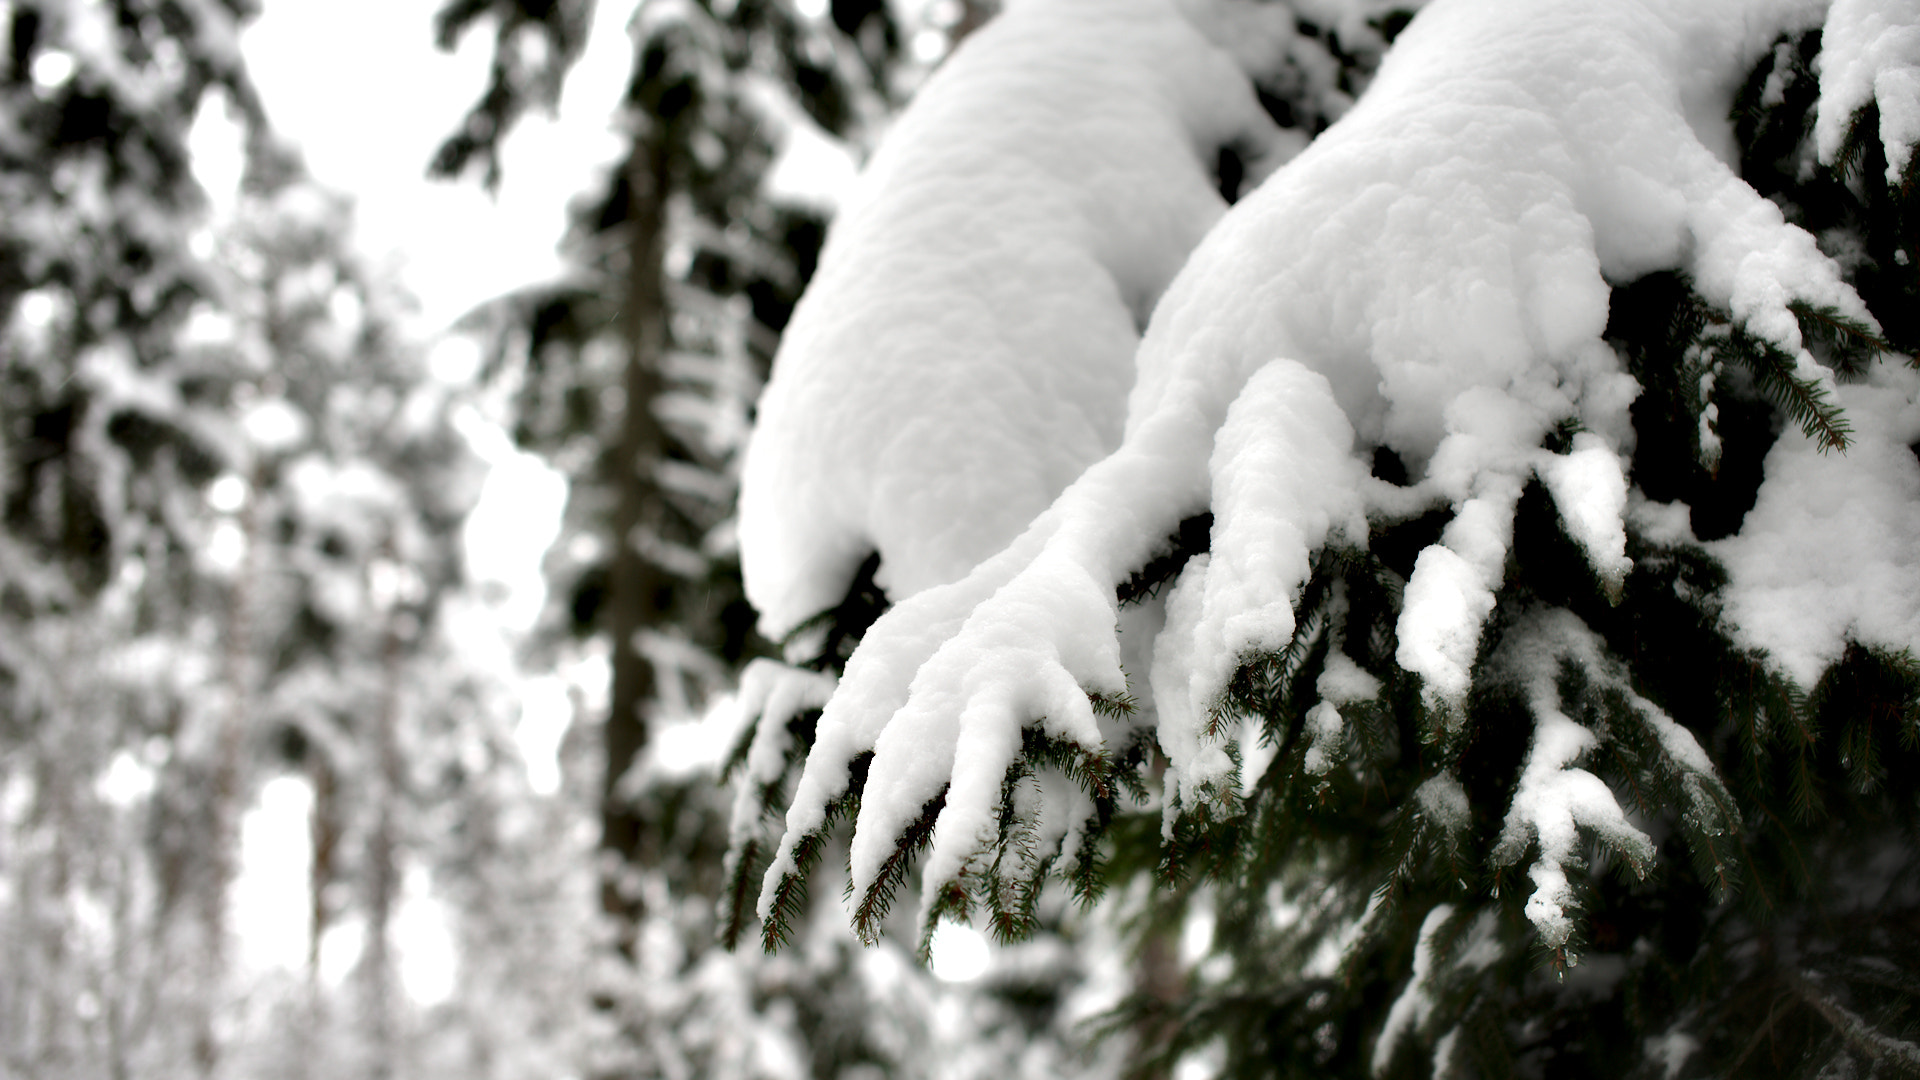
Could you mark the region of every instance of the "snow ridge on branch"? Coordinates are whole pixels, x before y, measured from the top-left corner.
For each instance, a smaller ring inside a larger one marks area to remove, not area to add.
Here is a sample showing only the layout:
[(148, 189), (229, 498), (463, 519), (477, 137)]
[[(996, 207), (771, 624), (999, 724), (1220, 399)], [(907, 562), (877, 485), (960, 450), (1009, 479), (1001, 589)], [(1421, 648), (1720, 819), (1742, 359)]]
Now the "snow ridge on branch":
[(1221, 147), (1236, 144), (1257, 162), (1280, 138), (1237, 65), (1183, 19), (1170, 0), (1056, 0), (1017, 6), (973, 36), (933, 75), (882, 145), (829, 235), (817, 274), (786, 330), (744, 468), (741, 521), (744, 582), (768, 635), (778, 640), (838, 598), (869, 551), (881, 553), (879, 585), (895, 600), (956, 579), (1011, 540), (1078, 474), (1118, 445), (1140, 329), (1185, 257), (1227, 208), (1212, 172)]

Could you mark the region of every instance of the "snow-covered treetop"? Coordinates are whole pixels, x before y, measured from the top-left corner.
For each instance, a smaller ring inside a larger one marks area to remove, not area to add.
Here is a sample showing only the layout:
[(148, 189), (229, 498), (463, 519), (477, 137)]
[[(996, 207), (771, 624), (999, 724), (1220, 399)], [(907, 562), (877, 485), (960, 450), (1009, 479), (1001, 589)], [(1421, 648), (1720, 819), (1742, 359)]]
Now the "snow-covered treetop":
[[(756, 675), (755, 703), (764, 706), (735, 820), (737, 854), (754, 846), (753, 799), (778, 800), (798, 713), (825, 701), (757, 907), (777, 943), (824, 830), (857, 808), (850, 858), (857, 924), (875, 934), (911, 859), (921, 852), (921, 926), (984, 902), (998, 916), (1024, 904), (1055, 861), (1079, 867), (1091, 889), (1093, 838), (1152, 743), (1167, 762), (1158, 800), (1169, 840), (1190, 822), (1236, 813), (1274, 755), (1236, 717), (1237, 679), (1321, 667), (1304, 738), (1309, 773), (1324, 774), (1344, 752), (1345, 713), (1401, 699), (1434, 749), (1431, 815), (1443, 831), (1465, 828), (1450, 763), (1466, 740), (1471, 690), (1515, 686), (1535, 718), (1499, 841), (1497, 867), (1536, 852), (1527, 915), (1554, 951), (1569, 935), (1576, 838), (1591, 835), (1636, 868), (1654, 853), (1586, 757), (1607, 733), (1573, 720), (1557, 676), (1564, 664), (1606, 687), (1621, 724), (1642, 731), (1704, 838), (1718, 827), (1715, 771), (1693, 735), (1635, 690), (1604, 642), (1574, 614), (1538, 605), (1488, 627), (1501, 605), (1531, 603), (1509, 591), (1516, 518), (1524, 493), (1548, 497), (1600, 594), (1618, 604), (1634, 566), (1628, 542), (1696, 543), (1634, 487), (1631, 465), (1642, 388), (1607, 336), (1614, 288), (1657, 271), (1679, 271), (1701, 306), (1699, 452), (1715, 447), (1715, 386), (1752, 386), (1778, 404), (1796, 430), (1780, 438), (1757, 505), (1738, 534), (1711, 545), (1730, 575), (1724, 618), (1736, 644), (1763, 651), (1772, 669), (1808, 688), (1852, 643), (1894, 652), (1920, 646), (1920, 381), (1882, 338), (1843, 267), (1742, 178), (1729, 116), (1734, 91), (1782, 34), (1829, 27), (1822, 60), (1818, 147), (1834, 162), (1861, 106), (1877, 106), (1889, 176), (1911, 175), (1917, 9), (1903, 0), (1433, 0), (1396, 39), (1352, 109), (1222, 215), (1218, 148), (1235, 145), (1278, 162), (1291, 145), (1255, 108), (1251, 81), (1287, 66), (1250, 60), (1242, 33), (1232, 59), (1185, 22), (1170, 0), (1027, 0), (972, 40), (926, 85), (868, 171), (776, 360), (742, 489), (742, 561), (764, 629), (786, 635), (842, 596), (867, 554), (895, 604), (867, 633), (836, 688), (796, 672), (791, 690)], [(1361, 553), (1386, 530), (1438, 513), (1392, 596), (1384, 652), (1346, 626), (1343, 589), (1324, 587), (1327, 558)], [(1278, 27), (1264, 40), (1287, 44), (1295, 8), (1286, 4), (1187, 4), (1192, 26), (1240, 26), (1262, 13)], [(1171, 589), (1141, 604), (1139, 584), (1173, 549)], [(1830, 546), (1821, 516), (1857, 521), (1844, 545)], [(1205, 533), (1204, 554), (1168, 538)]]

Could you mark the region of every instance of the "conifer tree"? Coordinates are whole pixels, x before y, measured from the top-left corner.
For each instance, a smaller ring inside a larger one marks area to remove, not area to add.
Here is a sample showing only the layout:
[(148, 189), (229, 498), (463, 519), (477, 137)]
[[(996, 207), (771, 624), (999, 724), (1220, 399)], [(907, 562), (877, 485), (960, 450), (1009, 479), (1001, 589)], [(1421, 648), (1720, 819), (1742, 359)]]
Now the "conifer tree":
[[(454, 421), (465, 394), (428, 376), (424, 352), (400, 330), (410, 299), (342, 247), (352, 225), (347, 201), (314, 185), (289, 151), (257, 154), (233, 214), (217, 231), (218, 289), (186, 351), (211, 381), (219, 380), (246, 436), (216, 483), (214, 536), (234, 551), (222, 574), (230, 613), (223, 637), (246, 691), (235, 737), (244, 793), (278, 777), (299, 777), (311, 799), (305, 984), (273, 1020), (298, 1036), (283, 1062), (251, 1046), (255, 1068), (407, 1073), (422, 1029), (400, 982), (398, 924), (406, 878), (460, 867), (447, 853), (459, 838), (426, 813), (442, 801), (460, 805), (496, 756), (507, 711), (451, 624), (464, 616), (462, 526), (479, 493), (482, 466)], [(349, 922), (361, 925), (364, 940), (352, 979), (338, 991), (325, 985), (319, 967), (322, 940)]]
[[(711, 571), (701, 546), (731, 506), (725, 473), (739, 434), (733, 431), (771, 334), (778, 332), (818, 241), (818, 219), (760, 201), (757, 193), (772, 152), (762, 117), (746, 96), (748, 69), (767, 66), (807, 92), (796, 98), (834, 131), (855, 120), (857, 96), (846, 65), (885, 64), (886, 13), (877, 7), (848, 26), (876, 19), (880, 51), (869, 58), (778, 4), (743, 4), (727, 9), (647, 7), (635, 12), (635, 61), (622, 122), (635, 128), (632, 150), (576, 225), (581, 280), (526, 292), (494, 306), (489, 314), (526, 365), (514, 429), (522, 444), (571, 458), (583, 434), (594, 440), (593, 463), (577, 472), (575, 504), (587, 533), (621, 537), (569, 571), (572, 618), (581, 631), (606, 631), (614, 641), (603, 834), (609, 851), (639, 861), (652, 826), (629, 813), (615, 792), (620, 778), (646, 746), (646, 721), (660, 677), (637, 643), (644, 634), (685, 633), (726, 662), (737, 662), (748, 646), (740, 606), (726, 595), (724, 559)], [(463, 129), (443, 145), (434, 170), (450, 176), (480, 164), (489, 183), (497, 182), (500, 139), (525, 108), (555, 101), (563, 74), (582, 46), (589, 5), (451, 4), (441, 13), (441, 43), (448, 44), (483, 15), (494, 14), (499, 44), (489, 87)], [(640, 911), (614, 888), (605, 899), (608, 912), (632, 923)], [(518, 57), (530, 52), (546, 57), (546, 67), (526, 71)], [(664, 425), (659, 414), (675, 408), (684, 422)], [(530, 50), (520, 39), (546, 42)]]
[[(1234, 1076), (1904, 1075), (1920, 1070), (1913, 1008), (1916, 694), (1913, 535), (1920, 480), (1914, 457), (1914, 66), (1920, 19), (1911, 4), (1837, 1), (1820, 18), (1780, 3), (1547, 5), (1521, 16), (1475, 0), (1439, 0), (1410, 19), (1381, 5), (1283, 5), (1187, 4), (1182, 9), (1252, 81), (1283, 136), (1263, 135), (1280, 164), (1209, 232), (1150, 309), (1123, 434), (1027, 526), (950, 571), (911, 540), (966, 530), (1024, 462), (953, 438), (895, 467), (961, 475), (906, 519), (843, 515), (875, 463), (824, 456), (756, 491), (753, 455), (819, 447), (801, 402), (875, 403), (838, 352), (974, 298), (972, 279), (859, 277), (897, 254), (887, 237), (1024, 213), (1033, 189), (887, 191), (923, 155), (1010, 123), (990, 48), (1045, 64), (1039, 34), (1125, 17), (1038, 0), (895, 128), (901, 147), (862, 207), (888, 230), (843, 221), (774, 369), (742, 499), (774, 508), (741, 541), (763, 629), (799, 642), (860, 636), (837, 686), (765, 675), (742, 798), (786, 819), (784, 831), (735, 831), (736, 885), (771, 948), (785, 942), (846, 823), (856, 931), (928, 937), (942, 920), (972, 921), (1017, 941), (1063, 889), (1100, 914), (1142, 880), (1162, 895), (1151, 913), (1212, 941), (1170, 991), (1142, 992), (1110, 1017), (1146, 1076), (1188, 1057)], [(991, 312), (1012, 329), (1040, 324), (1030, 365), (1059, 364), (1079, 333), (1011, 289)], [(1089, 264), (1124, 288), (1139, 265), (1090, 244)], [(906, 381), (924, 364), (969, 364), (923, 339), (926, 355), (889, 358)], [(1062, 96), (1061, 113), (1094, 123), (1103, 102)], [(990, 259), (960, 234), (932, 257)], [(918, 875), (912, 922), (888, 914)], [(940, 421), (868, 410), (874, 426)], [(1017, 436), (1021, 396), (998, 397)], [(895, 605), (875, 622), (876, 580)]]
[[(5, 931), (11, 963), (0, 1030), (7, 1070), (44, 1075), (101, 1075), (161, 1062), (211, 1070), (218, 1055), (210, 1020), (219, 964), (226, 854), (216, 845), (200, 847), (188, 861), (154, 865), (130, 808), (95, 787), (103, 776), (139, 777), (181, 729), (205, 731), (194, 719), (166, 707), (160, 679), (130, 678), (119, 647), (157, 616), (184, 636), (188, 625), (174, 616), (196, 600), (194, 503), (219, 470), (220, 426), (174, 347), (192, 306), (209, 291), (207, 268), (191, 240), (205, 202), (188, 168), (187, 131), (203, 101), (223, 96), (256, 131), (260, 117), (233, 43), (245, 4), (43, 2), (9, 5), (6, 110), (0, 304), (9, 325), (0, 367), (0, 426), (4, 426), (4, 612), (0, 614), (0, 674), (5, 696), (4, 775), (10, 858)], [(155, 893), (178, 919), (156, 923), (143, 899)], [(219, 794), (202, 793), (209, 825), (221, 818)], [(193, 936), (185, 949), (156, 938), (180, 929)], [(141, 786), (133, 781), (105, 788), (132, 799)]]
[[(417, 1033), (396, 982), (390, 941), (402, 874), (441, 855), (433, 836), (407, 832), (408, 806), (427, 803), (493, 716), (473, 706), (480, 680), (443, 635), (442, 604), (462, 586), (458, 528), (476, 490), (476, 462), (450, 421), (457, 395), (428, 381), (420, 355), (398, 330), (407, 300), (343, 249), (347, 204), (315, 186), (267, 128), (235, 47), (247, 4), (24, 2), (7, 7), (9, 135), (0, 168), (5, 213), (0, 418), (6, 429), (0, 620), (0, 852), (0, 1073), (27, 1076), (309, 1075), (393, 1071)], [(234, 910), (243, 814), (269, 780), (307, 773), (316, 809), (309, 971), (256, 970), (238, 948)], [(248, 165), (243, 191), (207, 194), (190, 168), (189, 129), (225, 108)], [(336, 1001), (315, 970), (320, 936), (347, 918), (364, 918), (372, 933), (359, 978)]]
[[(575, 270), (565, 282), (526, 289), (480, 309), (467, 322), (495, 343), (488, 375), (515, 387), (510, 412), (514, 438), (565, 471), (572, 486), (562, 536), (548, 562), (556, 603), (547, 656), (565, 655), (566, 640), (601, 635), (611, 643), (611, 687), (600, 739), (606, 757), (592, 812), (600, 818), (601, 902), (618, 960), (599, 966), (591, 990), (615, 1037), (596, 1041), (588, 1066), (597, 1075), (761, 1076), (791, 1058), (822, 1077), (872, 1066), (911, 1076), (923, 1054), (906, 1032), (926, 1024), (913, 996), (879, 999), (846, 943), (828, 939), (809, 962), (756, 962), (715, 949), (714, 905), (725, 843), (726, 801), (710, 778), (657, 767), (647, 750), (659, 726), (696, 717), (733, 684), (739, 666), (770, 647), (753, 635), (730, 539), (737, 458), (773, 345), (810, 270), (824, 228), (816, 210), (771, 201), (764, 190), (778, 130), (798, 117), (838, 137), (852, 136), (882, 113), (902, 43), (885, 4), (836, 3), (824, 18), (804, 16), (787, 3), (639, 5), (631, 27), (636, 52), (621, 126), (634, 132), (630, 154), (580, 206), (570, 240)], [(512, 57), (541, 53), (563, 67), (581, 43), (567, 35), (589, 17), (584, 5), (500, 5), (494, 15), (504, 59), (465, 130), (446, 142), (435, 168), (450, 174), (495, 158), (511, 118), (560, 85), (520, 70)], [(483, 15), (482, 5), (448, 6), (441, 25), (455, 28)], [(543, 36), (548, 47), (531, 51), (512, 35)]]

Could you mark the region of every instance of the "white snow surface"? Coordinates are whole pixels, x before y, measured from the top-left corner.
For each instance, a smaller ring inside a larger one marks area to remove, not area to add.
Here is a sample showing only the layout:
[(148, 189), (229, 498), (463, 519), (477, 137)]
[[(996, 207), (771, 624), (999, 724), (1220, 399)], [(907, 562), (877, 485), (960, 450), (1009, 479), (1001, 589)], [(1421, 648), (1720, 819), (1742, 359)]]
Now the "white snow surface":
[(1367, 473), (1352, 452), (1353, 434), (1324, 377), (1295, 362), (1279, 359), (1256, 372), (1230, 407), (1215, 440), (1209, 468), (1214, 516), (1211, 556), (1184, 571), (1169, 604), (1169, 631), (1160, 636), (1150, 679), (1159, 715), (1159, 741), (1168, 758), (1169, 803), (1192, 803), (1231, 774), (1232, 761), (1208, 734), (1213, 702), (1242, 660), (1285, 649), (1294, 631), (1293, 606), (1310, 573), (1309, 555), (1335, 536), (1363, 545), (1368, 531), (1361, 494)]
[[(1637, 388), (1603, 340), (1611, 280), (1679, 267), (1706, 299), (1797, 359), (1801, 374), (1834, 385), (1803, 345), (1789, 301), (1802, 300), (1872, 322), (1834, 264), (1726, 165), (1730, 92), (1779, 31), (1819, 25), (1819, 0), (1541, 0), (1521, 19), (1501, 0), (1434, 0), (1404, 30), (1367, 93), (1346, 116), (1237, 205), (1207, 234), (1152, 312), (1118, 450), (1088, 467), (1010, 546), (950, 583), (908, 595), (869, 631), (824, 714), (761, 899), (763, 915), (801, 837), (820, 828), (856, 754), (875, 751), (850, 853), (855, 893), (871, 889), (901, 830), (946, 789), (922, 878), (929, 898), (990, 844), (1004, 774), (1027, 724), (1092, 750), (1100, 746), (1088, 695), (1126, 693), (1113, 589), (1193, 513), (1216, 512), (1210, 556), (1190, 563), (1169, 597), (1150, 677), (1174, 793), (1185, 799), (1226, 774), (1228, 757), (1204, 720), (1241, 656), (1285, 641), (1309, 553), (1337, 533), (1364, 540), (1366, 512), (1405, 506), (1411, 494), (1368, 478), (1361, 455), (1384, 444), (1423, 478), (1411, 495), (1450, 503), (1455, 519), (1416, 563), (1400, 625), (1401, 664), (1423, 677), (1431, 701), (1459, 703), (1511, 542), (1514, 506), (1528, 476), (1539, 473), (1604, 581), (1623, 577), (1627, 409)], [(766, 442), (802, 465), (760, 463), (759, 499), (783, 492), (785, 525), (764, 506), (745, 540), (749, 572), (756, 566), (774, 630), (831, 603), (859, 549), (858, 519), (842, 508), (878, 489), (869, 475), (829, 470), (831, 490), (812, 480), (824, 445), (886, 446), (911, 412), (867, 396), (859, 415), (791, 389), (772, 395)], [(1598, 779), (1575, 765), (1595, 736), (1560, 713), (1549, 676), (1536, 696), (1537, 732), (1508, 826), (1515, 843), (1541, 842), (1529, 912), (1550, 944), (1564, 943), (1576, 825), (1636, 855), (1651, 849)], [(985, 401), (987, 457), (954, 466), (954, 485), (1018, 503), (1035, 460), (1073, 466), (1012, 428), (1035, 404), (1028, 394)], [(921, 501), (862, 511), (879, 528), (923, 531), (915, 543), (976, 532), (980, 516), (942, 516), (976, 502), (922, 476)], [(863, 257), (912, 290), (902, 258), (942, 267), (956, 253), (903, 223), (867, 234)], [(811, 321), (853, 318), (860, 293), (830, 275)], [(964, 401), (895, 364), (884, 377), (915, 401)], [(1041, 334), (1087, 338), (1096, 324), (1051, 304)], [(1539, 449), (1543, 434), (1570, 419), (1587, 431), (1563, 459)], [(954, 338), (953, 300), (942, 297), (925, 316)], [(992, 321), (1018, 327), (1037, 312), (1012, 303)], [(1871, 484), (1906, 483), (1889, 456)], [(836, 572), (781, 587), (823, 564)], [(1784, 524), (1769, 531), (1797, 539), (1813, 534)], [(955, 575), (977, 552), (944, 563)]]
[(1436, 1040), (1432, 1060), (1431, 1076), (1436, 1080), (1449, 1080), (1458, 1075), (1456, 1060), (1456, 1053), (1462, 1027), (1457, 1025)]
[(1303, 768), (1309, 775), (1324, 776), (1345, 755), (1346, 723), (1339, 710), (1343, 706), (1376, 699), (1382, 686), (1380, 680), (1360, 667), (1343, 652), (1331, 650), (1315, 686), (1321, 700), (1310, 709), (1305, 719), (1309, 743), (1303, 759)]
[(1620, 458), (1598, 436), (1584, 432), (1575, 434), (1570, 454), (1549, 458), (1539, 471), (1572, 538), (1581, 546), (1612, 595), (1619, 597), (1632, 564), (1625, 553), (1626, 539), (1624, 516), (1628, 500), (1628, 485)]
[(1471, 815), (1469, 800), (1459, 780), (1450, 774), (1443, 773), (1434, 776), (1423, 782), (1415, 792), (1415, 798), (1424, 816), (1450, 833), (1460, 833), (1470, 823)]
[(1889, 184), (1898, 184), (1920, 138), (1920, 0), (1834, 0), (1824, 27), (1819, 65), (1820, 89), (1814, 134), (1820, 161), (1831, 164), (1838, 155), (1856, 112), (1871, 103), (1879, 108), (1879, 134), (1888, 162), (1885, 178)]
[(1219, 146), (1236, 141), (1258, 150), (1278, 136), (1242, 72), (1167, 0), (1029, 0), (970, 36), (928, 80), (885, 139), (829, 234), (817, 274), (784, 335), (744, 465), (740, 515), (744, 579), (764, 631), (776, 639), (840, 600), (859, 562), (874, 549), (882, 556), (877, 581), (895, 601), (959, 577), (1010, 541), (1078, 474), (1118, 444), (1140, 327), (1188, 253), (1226, 209), (1211, 172)]
[(1688, 1060), (1700, 1047), (1700, 1039), (1676, 1026), (1662, 1035), (1649, 1037), (1643, 1041), (1643, 1053), (1647, 1058), (1661, 1063), (1663, 1080), (1674, 1080), (1680, 1073)]
[(1920, 466), (1909, 447), (1920, 439), (1920, 375), (1896, 358), (1875, 363), (1865, 383), (1837, 387), (1835, 399), (1853, 425), (1854, 435), (1845, 454), (1823, 454), (1795, 427), (1783, 432), (1765, 461), (1765, 480), (1739, 534), (1707, 545), (1726, 566), (1730, 579), (1725, 614), (1737, 642), (1765, 650), (1772, 662), (1803, 689), (1811, 690), (1824, 670), (1840, 658), (1849, 640), (1893, 650), (1920, 649)]

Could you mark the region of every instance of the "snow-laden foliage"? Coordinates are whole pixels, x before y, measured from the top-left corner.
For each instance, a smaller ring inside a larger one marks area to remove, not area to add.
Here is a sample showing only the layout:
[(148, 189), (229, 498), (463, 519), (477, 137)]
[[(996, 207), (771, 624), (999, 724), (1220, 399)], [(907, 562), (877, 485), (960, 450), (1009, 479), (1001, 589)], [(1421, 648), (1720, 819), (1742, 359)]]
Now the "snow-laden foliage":
[[(1459, 2), (1428, 9), (1408, 28), (1361, 105), (1242, 203), (1202, 244), (1156, 312), (1141, 353), (1124, 446), (1086, 473), (1018, 542), (953, 586), (899, 605), (869, 633), (833, 703), (789, 814), (787, 848), (818, 829), (854, 755), (875, 751), (852, 854), (855, 891), (874, 896), (896, 837), (943, 793), (926, 881), (938, 891), (976, 855), (1025, 723), (1093, 755), (1105, 748), (1088, 695), (1125, 698), (1113, 592), (1188, 515), (1213, 512), (1210, 557), (1187, 565), (1168, 600), (1168, 628), (1156, 644), (1153, 693), (1174, 807), (1202, 806), (1233, 769), (1209, 713), (1242, 661), (1285, 648), (1311, 554), (1336, 535), (1364, 543), (1367, 512), (1402, 516), (1444, 499), (1455, 511), (1439, 543), (1424, 550), (1407, 585), (1396, 660), (1421, 678), (1428, 707), (1450, 727), (1465, 698), (1480, 631), (1502, 582), (1518, 496), (1536, 469), (1573, 502), (1569, 516), (1604, 579), (1622, 577), (1624, 488), (1618, 457), (1634, 386), (1604, 342), (1606, 281), (1685, 260), (1706, 296), (1790, 355), (1810, 382), (1832, 382), (1805, 349), (1787, 300), (1796, 297), (1863, 319), (1866, 312), (1810, 238), (1739, 180), (1688, 126), (1687, 102), (1729, 79), (1774, 32), (1717, 11), (1558, 8), (1518, 21), (1491, 7)], [(1414, 488), (1372, 493), (1360, 447), (1390, 449), (1425, 476)], [(1564, 421), (1588, 429), (1580, 448), (1562, 457), (1539, 446)], [(771, 872), (763, 912), (792, 863), (783, 858)], [(873, 425), (896, 423), (901, 405), (875, 406)], [(902, 527), (948, 526), (936, 507)], [(964, 453), (964, 436), (916, 456)], [(815, 476), (823, 503), (836, 480)]]
[(1920, 142), (1920, 8), (1910, 0), (1887, 2), (1836, 0), (1828, 16), (1822, 40), (1821, 95), (1814, 132), (1820, 161), (1830, 165), (1844, 153), (1846, 144), (1870, 136), (1856, 128), (1869, 103), (1878, 111), (1878, 137), (1886, 156), (1885, 180), (1898, 185), (1906, 173), (1916, 144)]
[[(1092, 399), (1034, 400), (1077, 366), (1095, 325), (1014, 276), (1090, 253), (1075, 234), (1023, 227), (1013, 255), (992, 230), (1060, 197), (1058, 175), (1007, 170), (1020, 185), (956, 184), (940, 153), (987, 128), (1023, 138), (1020, 116), (1080, 110), (1075, 137), (1094, 137), (1108, 113), (1023, 67), (1018, 111), (990, 62), (1078, 9), (1031, 0), (955, 60), (936, 106), (911, 105), (827, 251), (847, 264), (822, 279), (778, 359), (743, 491), (746, 586), (776, 634), (833, 611), (863, 561), (896, 603), (866, 631), (836, 686), (802, 673), (756, 675), (762, 718), (734, 819), (736, 874), (751, 874), (763, 844), (753, 807), (785, 812), (756, 907), (769, 945), (783, 941), (836, 822), (852, 820), (848, 863), (856, 929), (871, 940), (918, 863), (920, 935), (976, 911), (1016, 938), (1054, 868), (1091, 899), (1155, 810), (1165, 882), (1199, 867), (1250, 893), (1319, 880), (1327, 903), (1236, 907), (1245, 926), (1334, 951), (1293, 966), (1303, 1014), (1329, 1008), (1315, 980), (1377, 962), (1412, 900), (1435, 912), (1418, 936), (1413, 982), (1372, 1059), (1384, 1071), (1408, 1029), (1438, 1040), (1429, 1067), (1447, 1074), (1478, 1044), (1460, 1034), (1534, 945), (1553, 971), (1580, 964), (1595, 864), (1622, 866), (1629, 881), (1681, 871), (1714, 902), (1768, 885), (1750, 872), (1783, 837), (1763, 777), (1787, 769), (1800, 822), (1820, 806), (1822, 756), (1836, 751), (1855, 791), (1872, 795), (1895, 743), (1911, 749), (1920, 580), (1910, 552), (1920, 510), (1916, 377), (1903, 354), (1913, 297), (1911, 5), (1787, 0), (1533, 4), (1435, 0), (1405, 25), (1355, 104), (1213, 224), (1158, 299), (1134, 357), (1122, 438), (1020, 529), (1031, 470), (1085, 455), (1074, 432), (1037, 410), (1105, 409)], [(1325, 1030), (1302, 1019), (1307, 1061), (1356, 1055), (1352, 1019)], [(1272, 114), (1288, 111), (1271, 71), (1242, 61)], [(1104, 211), (1106, 170), (1090, 168), (1068, 190)], [(1232, 21), (1226, 3), (1187, 5), (1197, 26)], [(1840, 1007), (1803, 979), (1794, 990), (1821, 1017)], [(999, 336), (1018, 374), (968, 342)], [(914, 228), (868, 224), (884, 206)], [(959, 537), (936, 561), (918, 552)]]

